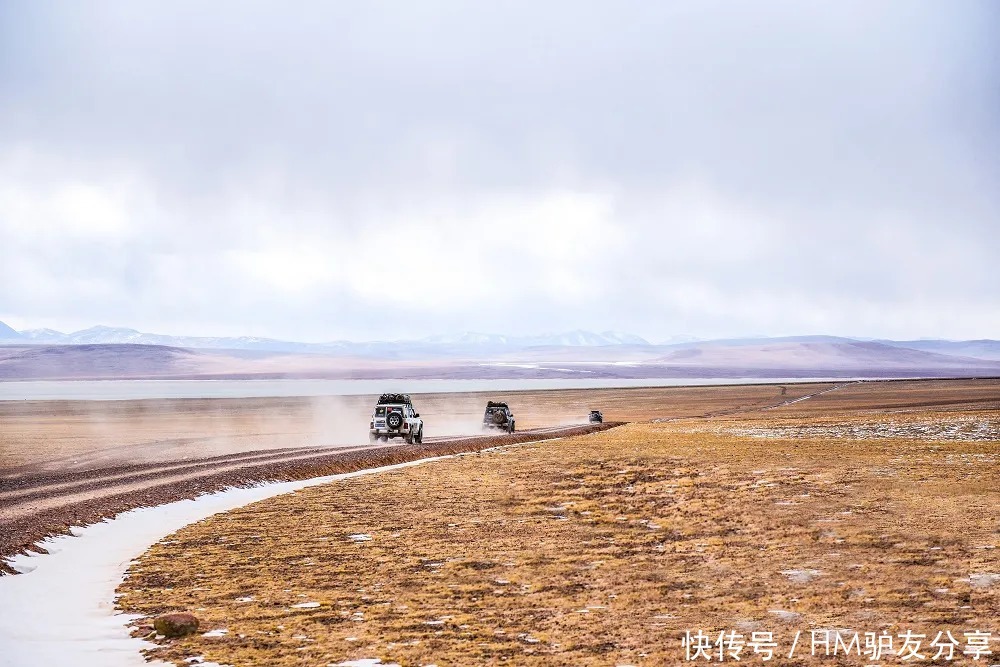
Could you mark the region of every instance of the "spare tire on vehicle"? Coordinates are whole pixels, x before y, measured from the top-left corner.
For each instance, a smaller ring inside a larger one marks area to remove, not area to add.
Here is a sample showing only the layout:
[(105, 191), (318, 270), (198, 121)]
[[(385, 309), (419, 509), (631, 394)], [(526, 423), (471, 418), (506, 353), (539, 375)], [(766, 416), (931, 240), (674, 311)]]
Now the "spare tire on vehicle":
[(493, 413), (492, 419), (494, 423), (498, 425), (502, 425), (506, 423), (507, 419), (506, 412), (498, 410)]
[(386, 422), (389, 428), (393, 429), (397, 429), (401, 426), (402, 422), (402, 415), (397, 412), (390, 412), (386, 418)]

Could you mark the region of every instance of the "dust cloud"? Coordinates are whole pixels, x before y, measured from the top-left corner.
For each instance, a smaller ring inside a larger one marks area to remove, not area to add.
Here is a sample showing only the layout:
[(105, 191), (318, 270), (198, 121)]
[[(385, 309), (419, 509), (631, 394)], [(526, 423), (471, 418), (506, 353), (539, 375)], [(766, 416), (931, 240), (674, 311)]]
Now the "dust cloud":
[[(116, 465), (177, 461), (285, 448), (316, 447), (338, 448), (368, 445), (368, 426), (377, 396), (371, 395), (307, 397), (196, 399), (158, 399), (111, 401), (34, 401), (0, 402), (0, 417), (5, 425), (0, 437), (0, 470), (26, 466), (45, 471), (83, 470)], [(470, 393), (411, 394), (414, 407), (425, 422), (425, 437), (432, 438), (480, 434), (486, 400), (506, 400), (514, 411), (518, 430), (585, 422), (585, 406), (570, 412), (561, 405), (538, 405), (537, 392), (498, 394)]]

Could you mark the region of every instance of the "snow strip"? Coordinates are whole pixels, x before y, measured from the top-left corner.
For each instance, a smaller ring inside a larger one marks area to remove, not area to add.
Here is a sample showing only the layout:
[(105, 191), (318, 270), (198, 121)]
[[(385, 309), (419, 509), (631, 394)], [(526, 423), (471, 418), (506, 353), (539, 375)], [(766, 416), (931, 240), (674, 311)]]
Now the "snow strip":
[(21, 575), (0, 576), (0, 667), (19, 667), (71, 664), (75, 667), (144, 667), (163, 663), (147, 663), (139, 651), (156, 645), (130, 636), (126, 625), (136, 617), (115, 612), (115, 591), (131, 562), (159, 540), (191, 523), (258, 501), (305, 488), (365, 475), (404, 468), (461, 454), (426, 458), (389, 466), (289, 482), (269, 483), (247, 488), (235, 488), (158, 506), (132, 510), (105, 521), (82, 528), (72, 528), (73, 534), (47, 539), (40, 543), (49, 553), (17, 556), (6, 561)]

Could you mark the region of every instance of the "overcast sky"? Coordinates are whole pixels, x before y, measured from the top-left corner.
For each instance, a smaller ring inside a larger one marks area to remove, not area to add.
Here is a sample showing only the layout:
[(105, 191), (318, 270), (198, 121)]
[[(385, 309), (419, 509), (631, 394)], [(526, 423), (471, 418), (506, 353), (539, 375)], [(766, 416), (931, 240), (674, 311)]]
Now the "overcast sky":
[(17, 328), (77, 329), (101, 323), (172, 334), (257, 335), (309, 341), (412, 337), (469, 330), (521, 334), (573, 329), (624, 330), (658, 341), (680, 333), (706, 337), (819, 333), (881, 337), (1000, 337), (1000, 3), (963, 1), (699, 2), (149, 2), (1, 0), (0, 5), (0, 319)]

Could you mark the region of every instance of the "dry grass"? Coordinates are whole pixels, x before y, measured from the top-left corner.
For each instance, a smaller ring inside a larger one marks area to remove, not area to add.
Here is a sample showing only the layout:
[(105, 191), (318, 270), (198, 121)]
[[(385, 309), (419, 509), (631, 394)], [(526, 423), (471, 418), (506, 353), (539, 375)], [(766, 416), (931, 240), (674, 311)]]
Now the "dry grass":
[(848, 412), (866, 412), (875, 415), (916, 410), (935, 410), (940, 412), (958, 410), (1000, 410), (1000, 380), (987, 378), (960, 380), (917, 380), (855, 383), (805, 401), (790, 405), (779, 412), (787, 416), (806, 416), (813, 417)]
[(841, 415), (801, 420), (754, 419), (751, 415), (735, 420), (714, 420), (691, 424), (688, 431), (726, 433), (762, 438), (778, 439), (799, 438), (819, 440), (839, 440), (907, 439), (940, 442), (971, 441), (1000, 442), (1000, 411), (994, 412), (952, 412), (927, 414), (920, 412), (891, 413), (874, 419), (871, 415)]
[[(368, 422), (375, 397), (365, 396), (306, 398), (180, 399), (124, 401), (0, 401), (0, 469), (41, 463), (51, 470), (84, 469), (142, 461), (166, 461), (282, 447), (366, 444)], [(771, 405), (833, 385), (824, 384), (537, 391), (414, 395), (414, 402), (424, 418), (429, 436), (477, 433), (487, 399), (509, 400), (520, 429), (586, 421), (589, 409), (602, 409), (608, 421), (630, 421), (666, 417), (691, 416)]]
[[(718, 431), (694, 429), (698, 421), (631, 425), (600, 434), (451, 459), (378, 476), (363, 477), (262, 502), (187, 527), (145, 553), (121, 588), (123, 610), (148, 616), (171, 610), (195, 610), (208, 629), (227, 629), (221, 637), (196, 636), (165, 643), (151, 654), (181, 663), (193, 655), (231, 665), (325, 665), (362, 657), (409, 665), (550, 665), (679, 664), (685, 657), (679, 641), (685, 630), (771, 630), (786, 652), (797, 629), (842, 628), (858, 631), (939, 631), (1000, 630), (1000, 585), (970, 575), (1000, 573), (1000, 466), (996, 465), (998, 442), (884, 438), (763, 438), (738, 435), (733, 427), (773, 428), (814, 422), (768, 414), (745, 422), (728, 419)], [(927, 423), (943, 418), (940, 413), (919, 413), (908, 417)], [(947, 418), (984, 416), (952, 412)]]

